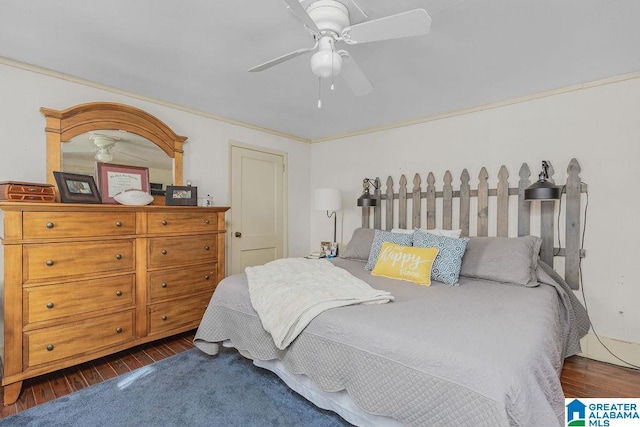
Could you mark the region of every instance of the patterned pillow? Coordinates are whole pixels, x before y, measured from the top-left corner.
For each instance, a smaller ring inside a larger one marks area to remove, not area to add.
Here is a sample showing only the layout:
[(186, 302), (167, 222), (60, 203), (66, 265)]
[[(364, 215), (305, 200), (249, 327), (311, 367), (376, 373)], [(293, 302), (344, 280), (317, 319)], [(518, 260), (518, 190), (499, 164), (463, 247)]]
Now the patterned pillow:
[(370, 271), (373, 270), (378, 258), (381, 247), (384, 242), (390, 242), (406, 246), (412, 246), (413, 234), (402, 234), (379, 230), (376, 229), (367, 264), (366, 264), (365, 268)]
[(432, 267), (438, 252), (438, 248), (419, 248), (400, 245), (389, 242), (383, 242), (376, 264), (371, 274), (377, 276), (382, 276), (397, 279), (407, 280), (421, 285), (430, 286)]
[(450, 285), (457, 285), (462, 262), (462, 258), (465, 252), (469, 238), (453, 238), (442, 236), (438, 236), (427, 232), (415, 231), (413, 245), (416, 247), (438, 247), (439, 253), (434, 263), (430, 278)]

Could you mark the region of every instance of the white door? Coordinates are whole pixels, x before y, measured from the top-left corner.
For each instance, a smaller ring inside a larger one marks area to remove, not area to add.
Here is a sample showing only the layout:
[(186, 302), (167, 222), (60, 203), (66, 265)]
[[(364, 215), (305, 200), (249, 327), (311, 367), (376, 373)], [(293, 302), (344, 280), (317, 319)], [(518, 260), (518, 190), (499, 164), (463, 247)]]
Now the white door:
[(231, 144), (231, 222), (229, 226), (230, 234), (231, 274), (243, 272), (245, 267), (259, 265), (284, 257), (284, 232), (285, 228), (284, 195), (285, 182), (284, 155)]

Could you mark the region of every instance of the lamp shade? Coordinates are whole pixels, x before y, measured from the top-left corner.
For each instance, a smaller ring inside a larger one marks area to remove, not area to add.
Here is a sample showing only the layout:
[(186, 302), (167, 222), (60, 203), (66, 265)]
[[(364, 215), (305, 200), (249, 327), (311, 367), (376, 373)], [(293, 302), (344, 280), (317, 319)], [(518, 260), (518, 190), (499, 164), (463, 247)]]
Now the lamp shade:
[(377, 198), (371, 195), (368, 189), (366, 189), (361, 196), (357, 200), (357, 206), (362, 207), (373, 207), (377, 206)]
[(524, 193), (525, 197), (525, 200), (557, 200), (561, 198), (561, 189), (545, 179), (541, 179), (527, 188)]
[(342, 199), (341, 190), (337, 189), (327, 188), (315, 189), (315, 208), (318, 210), (333, 211), (337, 211), (341, 210), (342, 203)]
[(561, 189), (549, 181), (549, 173), (550, 163), (545, 160), (542, 163), (542, 169), (539, 175), (539, 180), (527, 188), (524, 193), (525, 200), (557, 200), (561, 198)]

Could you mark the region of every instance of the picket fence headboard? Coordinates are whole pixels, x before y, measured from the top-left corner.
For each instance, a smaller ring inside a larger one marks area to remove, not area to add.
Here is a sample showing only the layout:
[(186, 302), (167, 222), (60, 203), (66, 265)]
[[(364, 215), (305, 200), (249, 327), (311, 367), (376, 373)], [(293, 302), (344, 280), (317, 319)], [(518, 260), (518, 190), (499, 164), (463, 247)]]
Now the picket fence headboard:
[[(497, 174), (498, 180), (496, 188), (489, 188), (489, 174), (486, 168), (481, 168), (478, 178), (479, 182), (476, 189), (471, 189), (469, 172), (465, 168), (461, 174), (459, 187), (454, 189), (452, 174), (448, 170), (444, 175), (441, 191), (436, 189), (436, 179), (433, 173), (428, 173), (424, 192), (420, 175), (416, 173), (413, 179), (413, 188), (408, 190), (405, 174), (400, 177), (398, 191), (394, 190), (393, 178), (389, 176), (386, 181), (384, 190), (379, 178), (375, 178), (376, 188), (373, 194), (378, 200), (377, 207), (362, 207), (362, 227), (382, 229), (383, 213), (385, 221), (384, 229), (421, 227), (423, 211), (426, 207), (426, 229), (434, 229), (439, 220), (443, 229), (461, 228), (463, 236), (469, 236), (472, 200), (476, 208), (475, 218), (476, 222), (475, 236), (489, 236), (490, 222), (494, 220), (496, 237), (516, 237), (509, 235), (509, 211), (516, 201), (509, 199), (517, 197), (517, 236), (529, 235), (533, 216), (532, 203), (540, 203), (540, 210), (534, 213), (540, 220), (540, 235), (542, 242), (540, 258), (552, 267), (556, 256), (564, 256), (564, 277), (572, 289), (579, 289), (580, 259), (584, 254), (580, 246), (581, 193), (586, 192), (586, 185), (582, 183), (579, 175), (581, 171), (578, 161), (574, 158), (569, 163), (561, 201), (528, 201), (524, 199), (524, 191), (531, 183), (531, 170), (525, 162), (520, 168), (518, 186), (510, 188), (507, 168), (503, 165)], [(554, 219), (557, 202), (564, 212), (565, 248), (553, 246), (558, 237)], [(553, 182), (553, 166), (549, 167), (549, 180)], [(410, 226), (408, 208), (410, 203), (412, 212)], [(458, 225), (454, 228), (453, 219), (458, 218)], [(368, 186), (365, 179), (364, 187)]]

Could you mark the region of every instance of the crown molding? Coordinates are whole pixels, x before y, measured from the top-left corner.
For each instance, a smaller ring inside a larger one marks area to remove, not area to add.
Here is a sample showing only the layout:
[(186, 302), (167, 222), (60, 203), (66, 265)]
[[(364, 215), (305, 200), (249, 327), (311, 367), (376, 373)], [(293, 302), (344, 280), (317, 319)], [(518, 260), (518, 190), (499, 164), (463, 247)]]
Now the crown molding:
[(310, 139), (278, 131), (238, 120), (213, 114), (197, 109), (192, 108), (129, 91), (106, 85), (52, 70), (13, 60), (0, 56), (0, 64), (51, 77), (94, 88), (152, 103), (208, 118), (225, 123), (293, 140), (298, 142), (311, 143)]
[(449, 112), (441, 113), (409, 120), (395, 122), (376, 127), (372, 127), (346, 133), (311, 140), (311, 143), (318, 143), (337, 140), (400, 128), (473, 113), (486, 110), (498, 108), (567, 93), (621, 82), (640, 78), (640, 71), (631, 73), (597, 80), (535, 93), (485, 104), (464, 109), (454, 110)]

